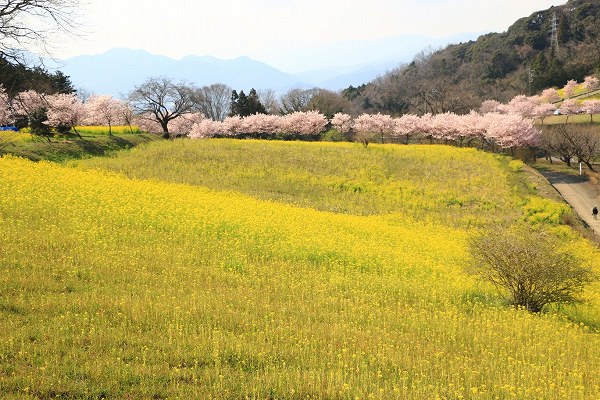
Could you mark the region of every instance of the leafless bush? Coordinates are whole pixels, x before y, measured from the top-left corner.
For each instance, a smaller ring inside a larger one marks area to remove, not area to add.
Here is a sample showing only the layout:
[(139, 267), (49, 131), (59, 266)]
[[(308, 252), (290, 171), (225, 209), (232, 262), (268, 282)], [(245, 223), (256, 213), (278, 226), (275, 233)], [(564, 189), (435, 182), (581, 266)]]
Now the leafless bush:
[(579, 260), (570, 253), (559, 250), (561, 246), (558, 240), (547, 233), (532, 231), (526, 228), (503, 230), (476, 237), (469, 243), (473, 261), (469, 271), (490, 282), (505, 296), (511, 304), (524, 308), (532, 312), (539, 312), (547, 305), (553, 303), (570, 303), (580, 301), (579, 296), (585, 285), (594, 280), (594, 274), (590, 268), (581, 264)]

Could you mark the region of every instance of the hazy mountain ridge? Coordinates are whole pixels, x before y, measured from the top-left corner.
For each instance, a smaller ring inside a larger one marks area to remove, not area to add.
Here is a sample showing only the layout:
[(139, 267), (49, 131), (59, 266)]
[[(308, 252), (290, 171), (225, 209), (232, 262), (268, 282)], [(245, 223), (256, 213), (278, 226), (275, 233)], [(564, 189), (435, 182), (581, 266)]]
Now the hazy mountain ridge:
[(356, 86), (366, 83), (401, 63), (410, 61), (415, 54), (428, 45), (443, 45), (472, 37), (476, 34), (463, 34), (445, 38), (434, 39), (423, 36), (408, 35), (396, 38), (389, 38), (372, 41), (351, 41), (323, 46), (317, 48), (301, 50), (296, 56), (312, 57), (323, 62), (324, 67), (294, 74), (284, 72), (265, 63), (243, 56), (229, 60), (223, 60), (210, 56), (189, 55), (179, 60), (141, 50), (117, 48), (98, 55), (87, 55), (77, 56), (63, 61), (58, 68), (70, 77), (75, 86), (93, 92), (116, 96), (125, 95), (136, 85), (153, 76), (166, 76), (176, 80), (182, 80), (201, 86), (216, 83), (224, 83), (238, 90), (248, 90), (253, 87), (257, 89), (272, 89), (277, 92), (282, 93), (292, 88), (303, 88), (320, 87), (332, 90), (339, 90), (352, 85)]

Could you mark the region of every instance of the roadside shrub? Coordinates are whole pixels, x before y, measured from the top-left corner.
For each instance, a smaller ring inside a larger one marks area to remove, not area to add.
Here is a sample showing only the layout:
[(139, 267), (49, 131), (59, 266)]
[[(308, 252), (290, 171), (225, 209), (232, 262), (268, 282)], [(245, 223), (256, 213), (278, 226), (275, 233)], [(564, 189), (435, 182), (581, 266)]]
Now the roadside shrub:
[(591, 269), (583, 265), (575, 256), (562, 250), (560, 241), (546, 232), (534, 231), (525, 227), (521, 227), (508, 230), (501, 230), (478, 236), (468, 243), (473, 260), (468, 271), (493, 284), (515, 307), (522, 307), (531, 312), (539, 312), (547, 305), (553, 303), (569, 303), (581, 301), (579, 296), (585, 286), (595, 278)]

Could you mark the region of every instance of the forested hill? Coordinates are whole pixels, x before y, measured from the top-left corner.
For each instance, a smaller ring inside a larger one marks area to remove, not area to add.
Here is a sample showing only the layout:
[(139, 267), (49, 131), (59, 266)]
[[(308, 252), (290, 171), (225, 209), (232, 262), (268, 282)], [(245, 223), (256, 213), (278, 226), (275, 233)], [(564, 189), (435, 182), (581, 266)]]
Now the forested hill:
[[(505, 32), (485, 34), (474, 41), (449, 46), (442, 50), (425, 52), (418, 55), (413, 62), (389, 72), (369, 84), (345, 90), (345, 94), (367, 110), (398, 114), (405, 112), (464, 112), (471, 108), (477, 108), (485, 98), (506, 101), (518, 94), (534, 94), (547, 87), (556, 86), (561, 87), (570, 79), (581, 80), (587, 75), (600, 72), (600, 0), (570, 0), (567, 4), (538, 12), (517, 21)], [(556, 34), (558, 46), (552, 45), (553, 19), (556, 14)]]

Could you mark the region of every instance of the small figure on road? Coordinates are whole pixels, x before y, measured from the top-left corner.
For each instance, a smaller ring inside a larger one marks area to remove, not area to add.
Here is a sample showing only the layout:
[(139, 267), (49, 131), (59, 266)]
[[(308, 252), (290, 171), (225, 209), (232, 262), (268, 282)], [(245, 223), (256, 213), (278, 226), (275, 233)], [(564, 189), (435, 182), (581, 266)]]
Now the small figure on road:
[(597, 206), (594, 206), (592, 210), (593, 218), (594, 219), (596, 220), (598, 217), (598, 210)]

